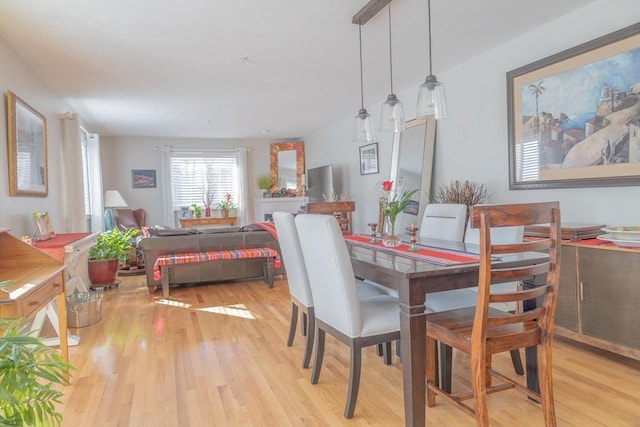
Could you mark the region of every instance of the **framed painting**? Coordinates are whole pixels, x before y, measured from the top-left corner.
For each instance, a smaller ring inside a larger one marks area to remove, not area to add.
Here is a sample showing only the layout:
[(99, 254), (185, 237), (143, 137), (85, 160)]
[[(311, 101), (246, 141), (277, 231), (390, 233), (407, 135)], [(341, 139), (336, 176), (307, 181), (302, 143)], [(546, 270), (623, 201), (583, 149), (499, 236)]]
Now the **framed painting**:
[(360, 147), (360, 174), (363, 175), (370, 174), (374, 174), (379, 172), (378, 161), (378, 143), (373, 143)]
[(132, 170), (132, 188), (156, 188), (156, 170)]
[(33, 212), (33, 220), (35, 231), (35, 241), (41, 241), (48, 240), (54, 238), (56, 234), (52, 226), (48, 212)]
[(507, 93), (510, 189), (561, 188), (607, 186), (640, 185), (640, 23), (638, 23), (507, 73)]
[(47, 133), (47, 123), (46, 118), (23, 100), (12, 92), (8, 91), (7, 96), (8, 159), (9, 167), (9, 196), (44, 197), (48, 195)]

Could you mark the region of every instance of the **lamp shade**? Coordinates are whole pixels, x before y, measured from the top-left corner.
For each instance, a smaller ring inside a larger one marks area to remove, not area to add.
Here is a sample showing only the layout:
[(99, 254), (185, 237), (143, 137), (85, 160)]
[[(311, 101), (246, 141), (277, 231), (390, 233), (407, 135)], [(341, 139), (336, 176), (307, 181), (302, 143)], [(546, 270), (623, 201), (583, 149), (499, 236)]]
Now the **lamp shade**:
[(435, 119), (442, 119), (447, 117), (447, 111), (446, 106), (444, 84), (438, 81), (434, 75), (429, 75), (419, 89), (416, 114), (417, 118), (425, 117), (430, 115), (434, 115)]
[(359, 110), (359, 112), (354, 118), (353, 137), (353, 141), (359, 143), (369, 143), (376, 142), (377, 138), (375, 130), (372, 119), (365, 108)]
[(121, 195), (118, 190), (106, 190), (104, 196), (104, 204), (105, 208), (127, 207), (128, 205)]
[(398, 133), (406, 130), (403, 106), (402, 102), (398, 100), (395, 94), (391, 93), (387, 98), (387, 100), (382, 104), (379, 124), (381, 132), (393, 132)]

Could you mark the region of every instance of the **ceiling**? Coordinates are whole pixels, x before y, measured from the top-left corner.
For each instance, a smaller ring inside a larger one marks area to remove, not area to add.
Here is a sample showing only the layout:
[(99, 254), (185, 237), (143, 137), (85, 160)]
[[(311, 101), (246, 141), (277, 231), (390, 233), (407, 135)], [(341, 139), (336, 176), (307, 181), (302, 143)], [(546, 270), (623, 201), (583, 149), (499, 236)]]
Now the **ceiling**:
[[(357, 112), (360, 107), (358, 27), (350, 22), (353, 16), (368, 0), (94, 0), (0, 0), (0, 37), (80, 116), (90, 130), (109, 137), (117, 135), (220, 138), (292, 138), (304, 135)], [(432, 0), (433, 71), (434, 75), (589, 3), (594, 0)], [(394, 92), (417, 86), (428, 73), (427, 36), (427, 4), (425, 0), (396, 0), (391, 2)], [(364, 105), (380, 104), (390, 91), (388, 14), (386, 8), (362, 27), (364, 67)], [(403, 99), (405, 103), (414, 103), (417, 99)]]

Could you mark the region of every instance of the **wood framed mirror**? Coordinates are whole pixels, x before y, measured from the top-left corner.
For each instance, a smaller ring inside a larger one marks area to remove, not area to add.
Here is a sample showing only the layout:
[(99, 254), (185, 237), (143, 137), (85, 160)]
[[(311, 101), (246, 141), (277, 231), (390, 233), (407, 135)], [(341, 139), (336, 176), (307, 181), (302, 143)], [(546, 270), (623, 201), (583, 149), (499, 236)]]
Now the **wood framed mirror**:
[(7, 97), (8, 151), (9, 173), (9, 196), (44, 197), (48, 195), (47, 135), (47, 125), (45, 117), (12, 92), (8, 90)]
[(418, 189), (420, 190), (412, 197), (412, 201), (403, 214), (398, 217), (397, 224), (398, 233), (404, 233), (405, 228), (413, 223), (419, 227), (421, 222), (425, 207), (428, 203), (431, 190), (432, 173), (435, 142), (436, 120), (432, 115), (427, 118), (410, 120), (406, 124), (406, 132), (393, 134), (392, 158), (390, 180), (394, 182), (394, 188), (400, 191)]
[(270, 166), (272, 185), (270, 189), (271, 195), (282, 197), (292, 197), (297, 195), (302, 188), (302, 176), (305, 170), (304, 145), (304, 141), (299, 140), (295, 141), (289, 141), (272, 143), (270, 149)]

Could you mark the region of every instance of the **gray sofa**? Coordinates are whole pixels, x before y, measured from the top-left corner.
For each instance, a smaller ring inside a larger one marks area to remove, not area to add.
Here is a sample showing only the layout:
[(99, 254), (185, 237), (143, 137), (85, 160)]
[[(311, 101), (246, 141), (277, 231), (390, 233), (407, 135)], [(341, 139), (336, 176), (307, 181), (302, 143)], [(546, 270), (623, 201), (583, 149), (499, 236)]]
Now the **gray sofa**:
[[(142, 239), (137, 243), (142, 252), (145, 259), (147, 284), (150, 294), (163, 287), (160, 280), (154, 280), (153, 266), (159, 255), (190, 252), (197, 252), (265, 247), (273, 248), (280, 252), (277, 240), (268, 232), (255, 225), (249, 225), (241, 228), (235, 227), (197, 229), (162, 229), (158, 230), (150, 229), (151, 236)], [(169, 279), (169, 284), (188, 284), (216, 282), (263, 277), (263, 259), (241, 259), (239, 260), (223, 260), (212, 262), (177, 265), (170, 270)], [(284, 275), (284, 264), (274, 270), (275, 275)]]

